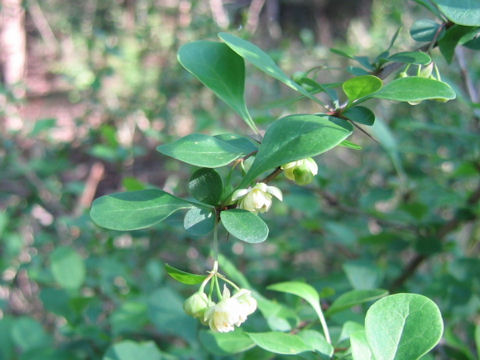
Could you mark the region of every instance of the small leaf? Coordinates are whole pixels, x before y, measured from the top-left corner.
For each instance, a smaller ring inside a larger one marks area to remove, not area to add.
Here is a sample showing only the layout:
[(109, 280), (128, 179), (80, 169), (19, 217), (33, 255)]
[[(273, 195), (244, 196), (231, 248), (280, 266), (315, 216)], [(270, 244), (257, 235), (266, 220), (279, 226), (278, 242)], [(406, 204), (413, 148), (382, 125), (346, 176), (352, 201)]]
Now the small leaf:
[(219, 174), (214, 170), (210, 168), (201, 168), (194, 172), (190, 178), (188, 184), (188, 188), (191, 195), (197, 200), (201, 202), (213, 205), (216, 205), (219, 201), (221, 197), (223, 188), (223, 183), (221, 178)]
[(111, 194), (100, 197), (94, 201), (90, 212), (90, 216), (97, 225), (108, 229), (125, 231), (141, 229), (152, 226), (166, 218), (178, 210), (191, 208), (192, 204), (189, 202), (174, 196), (161, 190), (153, 189)]
[(343, 113), (344, 116), (351, 120), (359, 123), (364, 125), (371, 126), (373, 125), (375, 120), (375, 116), (373, 112), (369, 109), (365, 107), (361, 106), (354, 106), (356, 107), (351, 107), (349, 108), (345, 111)]
[(330, 358), (334, 354), (334, 349), (332, 345), (327, 342), (325, 338), (320, 332), (313, 330), (303, 330), (298, 333), (298, 335), (301, 339), (314, 350), (317, 352)]
[(475, 328), (475, 331), (474, 335), (477, 352), (478, 357), (480, 358), (480, 324), (477, 324)]
[(354, 332), (350, 335), (351, 348), (353, 360), (373, 360), (372, 354), (366, 338), (365, 330), (362, 330)]
[(362, 148), (363, 147), (359, 145), (354, 143), (347, 140), (343, 140), (339, 145), (340, 146), (348, 148), (354, 150), (361, 150)]
[(106, 353), (103, 358), (103, 360), (130, 360), (139, 358), (143, 359), (156, 360), (161, 360), (162, 356), (160, 351), (157, 347), (153, 341), (141, 342), (136, 342), (129, 340), (125, 340), (111, 346)]
[(171, 143), (158, 146), (156, 150), (163, 154), (192, 165), (209, 168), (214, 168), (227, 165), (234, 160), (247, 154), (241, 149), (234, 146), (230, 143), (219, 139), (219, 138), (202, 134), (190, 134)]
[(9, 335), (17, 347), (25, 352), (31, 350), (38, 349), (50, 345), (51, 339), (42, 326), (38, 321), (32, 318), (24, 316), (16, 318), (11, 327), (11, 332)]
[(326, 315), (330, 316), (333, 314), (363, 303), (375, 300), (382, 297), (386, 296), (389, 292), (387, 290), (379, 289), (370, 289), (366, 290), (353, 290), (343, 294), (336, 299), (332, 304), (326, 313)]
[(450, 20), (455, 23), (460, 25), (471, 26), (480, 26), (480, 2), (477, 0), (433, 0), (438, 6), (442, 13)]
[(448, 29), (445, 33), (443, 37), (438, 41), (438, 45), (442, 54), (448, 63), (451, 63), (454, 55), (455, 49), (460, 40), (466, 35), (478, 31), (475, 28), (458, 25), (454, 25)]
[(185, 284), (190, 285), (194, 285), (202, 283), (205, 279), (207, 275), (202, 275), (189, 273), (176, 268), (168, 264), (165, 264), (165, 269), (169, 276), (178, 281)]
[(229, 210), (223, 211), (220, 214), (222, 223), (226, 230), (232, 235), (238, 239), (250, 243), (259, 243), (264, 241), (267, 239), (269, 230), (266, 224), (260, 217), (253, 213), (242, 209), (233, 209)]
[(305, 300), (315, 309), (319, 308), (319, 301), (320, 299), (317, 291), (311, 285), (301, 282), (289, 281), (291, 282), (284, 282), (273, 284), (268, 286), (267, 289), (270, 290), (292, 294), (300, 297)]
[(446, 100), (454, 99), (456, 96), (455, 92), (447, 83), (431, 79), (411, 76), (411, 77), (400, 78), (392, 81), (386, 85), (379, 91), (373, 95), (373, 97), (383, 99), (398, 101), (419, 101), (431, 99), (448, 99)]
[(244, 98), (245, 69), (244, 60), (223, 43), (207, 41), (196, 41), (183, 45), (178, 52), (178, 60), (182, 65), (186, 69), (196, 77), (206, 86), (212, 90), (217, 96), (234, 109), (244, 120), (254, 132), (258, 131), (248, 111)]
[(50, 256), (51, 268), (52, 273), (56, 282), (66, 289), (77, 289), (84, 283), (86, 272), (85, 264), (82, 257), (73, 249), (69, 247), (63, 246), (55, 249)]
[(429, 19), (421, 19), (416, 21), (413, 25), (410, 30), (410, 34), (414, 40), (421, 42), (429, 42), (433, 40), (440, 26), (437, 22)]
[(251, 63), (260, 70), (264, 72), (307, 97), (319, 103), (319, 100), (312, 95), (306, 90), (289, 78), (278, 66), (269, 55), (252, 43), (228, 33), (221, 32), (218, 35), (232, 50)]
[(382, 80), (375, 76), (371, 75), (365, 75), (352, 78), (346, 81), (342, 84), (342, 88), (345, 93), (350, 101), (351, 102), (358, 99), (362, 98), (378, 91), (382, 86)]
[(255, 344), (247, 334), (240, 329), (236, 328), (235, 331), (226, 333), (221, 333), (203, 330), (199, 334), (199, 339), (202, 345), (211, 353), (219, 356), (223, 356), (235, 354), (243, 352), (255, 346)]
[(378, 301), (369, 308), (366, 315), (365, 323), (366, 337), (376, 360), (414, 360), (418, 359), (432, 349), (440, 340), (443, 330), (443, 321), (439, 310), (436, 304), (425, 296), (414, 294), (398, 294), (388, 296)]
[(309, 157), (313, 157), (329, 150), (337, 145), (349, 136), (353, 132), (353, 127), (347, 121), (333, 117), (312, 115), (292, 115), (280, 119), (271, 124), (266, 132), (262, 143), (252, 165), (239, 186), (239, 188), (246, 186), (259, 175), (266, 171), (290, 162)]
[(184, 219), (184, 227), (186, 231), (190, 234), (194, 236), (202, 236), (206, 235), (212, 231), (214, 227), (215, 216), (213, 210), (202, 208), (194, 207), (186, 212)]
[(303, 352), (312, 351), (314, 350), (303, 341), (301, 337), (297, 335), (280, 332), (265, 332), (261, 333), (248, 333), (249, 337), (252, 339), (255, 344), (263, 349), (277, 354), (292, 355), (298, 354)]
[(395, 62), (399, 62), (409, 64), (426, 65), (430, 63), (432, 61), (430, 57), (427, 53), (419, 51), (414, 51), (416, 52), (400, 52), (392, 55), (387, 59), (390, 61)]

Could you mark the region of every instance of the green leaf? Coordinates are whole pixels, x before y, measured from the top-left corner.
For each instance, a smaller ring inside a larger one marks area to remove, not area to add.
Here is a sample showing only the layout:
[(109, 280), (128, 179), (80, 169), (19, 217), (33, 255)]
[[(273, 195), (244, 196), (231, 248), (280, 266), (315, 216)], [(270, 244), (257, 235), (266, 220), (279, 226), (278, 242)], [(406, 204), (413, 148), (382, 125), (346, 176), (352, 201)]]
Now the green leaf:
[(221, 32), (218, 35), (231, 49), (262, 71), (276, 79), (305, 96), (319, 103), (319, 100), (302, 87), (297, 84), (284, 73), (272, 59), (270, 56), (258, 47), (250, 42), (228, 33)]
[(156, 150), (165, 155), (186, 163), (200, 167), (213, 168), (224, 166), (236, 159), (247, 154), (241, 149), (234, 146), (230, 143), (222, 140), (216, 137), (202, 134), (190, 134), (171, 143), (158, 146)]
[(376, 92), (382, 87), (383, 83), (381, 79), (375, 76), (371, 75), (365, 75), (352, 78), (346, 81), (342, 84), (342, 88), (344, 92), (347, 96), (350, 102), (352, 102)]
[(255, 344), (265, 350), (278, 354), (293, 355), (309, 351), (313, 351), (312, 347), (306, 344), (300, 336), (292, 334), (280, 332), (264, 332), (262, 333), (248, 333), (248, 336), (252, 339)]
[(451, 63), (454, 55), (455, 49), (460, 40), (466, 35), (478, 31), (474, 28), (465, 26), (458, 25), (454, 25), (448, 29), (445, 33), (443, 37), (439, 39), (438, 44), (441, 52), (444, 57), (448, 63)]
[(414, 40), (421, 42), (428, 42), (433, 40), (440, 26), (437, 22), (429, 19), (421, 19), (416, 21), (413, 25), (410, 30), (410, 34)]
[(78, 289), (83, 283), (85, 279), (86, 271), (84, 260), (73, 248), (61, 246), (55, 249), (50, 255), (51, 269), (55, 281), (64, 288), (69, 289)]
[(456, 98), (455, 92), (447, 83), (431, 79), (413, 76), (411, 77), (400, 78), (392, 81), (386, 85), (379, 91), (373, 95), (373, 97), (383, 99), (398, 101), (420, 101), (430, 99), (444, 99), (448, 100)]
[(262, 143), (251, 167), (245, 176), (239, 187), (245, 187), (256, 177), (264, 172), (292, 161), (315, 156), (327, 151), (339, 144), (352, 133), (353, 127), (347, 121), (328, 116), (306, 115), (292, 115), (280, 119), (276, 121), (267, 129)]
[(206, 235), (212, 231), (214, 227), (215, 218), (213, 210), (202, 208), (194, 207), (186, 212), (184, 219), (184, 227), (186, 231), (190, 234), (194, 236), (202, 236)]
[(377, 266), (373, 262), (365, 260), (352, 260), (343, 263), (342, 267), (351, 285), (354, 289), (358, 289), (362, 290), (369, 289), (374, 289), (378, 287), (382, 279), (383, 275), (383, 271)]
[(373, 125), (375, 120), (375, 116), (373, 112), (369, 109), (365, 107), (361, 106), (354, 106), (356, 107), (351, 107), (349, 108), (345, 111), (343, 113), (344, 116), (351, 120), (359, 123), (364, 125), (371, 126)]
[(412, 52), (400, 52), (392, 55), (387, 59), (390, 61), (395, 62), (399, 62), (409, 64), (426, 65), (430, 63), (432, 61), (430, 57), (427, 53), (419, 51), (416, 51)]
[(126, 333), (137, 332), (142, 330), (149, 322), (147, 311), (147, 305), (143, 299), (140, 301), (127, 301), (122, 303), (110, 316), (109, 321), (113, 335), (116, 336)]
[(219, 174), (214, 170), (210, 168), (201, 168), (193, 173), (189, 180), (188, 187), (190, 194), (197, 200), (201, 202), (213, 205), (217, 204), (221, 197), (223, 188), (223, 183), (221, 178)]
[(90, 212), (90, 216), (97, 225), (108, 229), (125, 231), (141, 229), (149, 227), (163, 220), (178, 210), (191, 208), (192, 204), (190, 202), (183, 200), (161, 190), (153, 189), (111, 194), (100, 197), (94, 201)]
[(478, 357), (480, 358), (480, 324), (477, 324), (475, 328), (475, 331), (474, 336), (477, 352)]
[(249, 154), (258, 150), (258, 144), (254, 142), (249, 138), (237, 134), (227, 133), (226, 133), (213, 136), (218, 139), (228, 143), (238, 149), (242, 151), (245, 155)]
[(211, 353), (219, 356), (223, 356), (235, 354), (243, 352), (255, 346), (255, 344), (249, 336), (239, 328), (236, 328), (235, 331), (226, 333), (221, 333), (203, 330), (199, 334), (199, 339), (202, 345)]
[(387, 290), (379, 289), (369, 289), (365, 290), (353, 290), (343, 294), (336, 299), (332, 304), (326, 313), (326, 315), (330, 316), (333, 314), (363, 303), (375, 300), (382, 297), (386, 296), (389, 292)]
[(37, 349), (50, 345), (51, 340), (42, 326), (38, 321), (30, 317), (22, 316), (23, 317), (16, 318), (12, 326), (10, 335), (15, 345), (25, 352), (30, 350)]
[(148, 299), (148, 313), (150, 319), (161, 334), (179, 336), (192, 343), (196, 341), (197, 325), (197, 321), (185, 313), (183, 309), (183, 305), (184, 299), (170, 287), (162, 287), (155, 291)]
[(244, 60), (223, 43), (207, 41), (195, 41), (184, 45), (179, 49), (178, 56), (178, 60), (182, 65), (186, 69), (196, 77), (206, 86), (212, 90), (216, 95), (236, 111), (250, 127), (254, 132), (258, 132), (252, 118), (248, 111), (244, 98), (245, 69)]
[(306, 329), (308, 330), (303, 330), (298, 333), (298, 336), (308, 345), (314, 350), (319, 353), (324, 355), (330, 358), (334, 354), (334, 349), (332, 345), (327, 342), (325, 338), (320, 332), (314, 330), (310, 330)]
[(103, 360), (133, 360), (138, 359), (159, 360), (163, 359), (161, 353), (153, 341), (141, 342), (136, 342), (129, 340), (125, 340), (111, 346), (103, 357)]
[(480, 2), (477, 0), (433, 0), (438, 6), (442, 13), (451, 21), (455, 23), (460, 25), (471, 26), (480, 26)]
[(340, 146), (348, 148), (354, 150), (361, 150), (362, 148), (363, 147), (359, 145), (354, 143), (347, 140), (343, 140), (339, 145)]
[(190, 273), (184, 271), (167, 264), (165, 264), (165, 269), (169, 276), (178, 281), (185, 284), (190, 285), (194, 285), (202, 283), (205, 279), (207, 275), (202, 275)]
[(384, 298), (373, 304), (367, 312), (365, 322), (365, 327), (367, 339), (376, 360), (414, 360), (418, 359), (432, 349), (440, 340), (443, 330), (443, 321), (439, 310), (436, 304), (425, 296), (414, 294), (396, 294)]
[(350, 336), (351, 349), (353, 360), (373, 360), (372, 354), (366, 338), (365, 330), (362, 330), (353, 332)]
[(291, 294), (298, 296), (307, 301), (314, 309), (320, 317), (321, 312), (320, 303), (319, 304), (320, 299), (317, 291), (311, 285), (301, 282), (289, 281), (291, 282), (283, 282), (271, 285), (267, 287), (267, 289)]
[(226, 230), (232, 235), (240, 240), (250, 243), (259, 243), (264, 241), (267, 239), (269, 230), (266, 224), (260, 217), (253, 213), (242, 209), (233, 209), (229, 210), (223, 211), (220, 214), (222, 223)]

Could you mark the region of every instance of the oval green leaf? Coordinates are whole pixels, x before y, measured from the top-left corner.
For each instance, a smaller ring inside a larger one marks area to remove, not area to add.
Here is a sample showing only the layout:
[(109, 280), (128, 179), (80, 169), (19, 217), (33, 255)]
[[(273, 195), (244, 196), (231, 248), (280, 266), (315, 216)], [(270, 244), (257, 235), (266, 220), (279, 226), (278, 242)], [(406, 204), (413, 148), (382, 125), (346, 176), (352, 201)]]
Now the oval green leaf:
[(180, 49), (177, 57), (182, 66), (200, 80), (203, 84), (209, 88), (221, 99), (236, 111), (250, 127), (254, 132), (258, 131), (248, 111), (244, 98), (245, 69), (244, 60), (236, 53), (223, 43), (207, 41), (196, 41), (183, 45)]
[(162, 359), (162, 354), (153, 341), (141, 342), (136, 342), (129, 340), (125, 340), (111, 346), (106, 353), (103, 358), (103, 360), (130, 360), (138, 358), (145, 359), (154, 360), (158, 360)]
[(223, 189), (223, 183), (221, 178), (219, 174), (214, 170), (210, 168), (201, 168), (194, 172), (190, 178), (188, 184), (188, 188), (191, 195), (197, 200), (201, 202), (213, 205), (217, 204), (221, 197)]
[(389, 61), (409, 64), (426, 65), (430, 63), (431, 62), (431, 58), (430, 57), (427, 53), (419, 51), (414, 51), (416, 52), (401, 52), (391, 55), (388, 59)]
[(274, 122), (267, 130), (254, 161), (239, 187), (245, 187), (256, 177), (264, 172), (292, 161), (315, 156), (327, 151), (339, 144), (351, 134), (353, 130), (352, 125), (344, 120), (328, 116), (306, 115), (292, 115), (280, 119)]
[(270, 290), (292, 294), (300, 297), (308, 302), (311, 306), (315, 308), (319, 306), (319, 301), (320, 299), (317, 291), (310, 285), (303, 282), (290, 281), (288, 282), (284, 282), (273, 284), (268, 286), (267, 289)]
[(450, 20), (455, 23), (460, 25), (473, 26), (480, 26), (480, 2), (477, 0), (433, 0), (438, 6), (442, 13)]
[(440, 311), (435, 303), (426, 297), (418, 294), (397, 294), (383, 298), (371, 306), (367, 312), (365, 322), (366, 337), (376, 360), (415, 360), (420, 358), (434, 347), (439, 341), (443, 332), (443, 323)]
[(298, 354), (303, 352), (312, 351), (314, 350), (304, 342), (300, 336), (292, 334), (280, 332), (265, 332), (261, 333), (248, 333), (248, 335), (253, 341), (256, 345), (263, 349), (277, 354), (292, 355)]
[(458, 45), (461, 39), (465, 36), (474, 36), (478, 30), (476, 28), (458, 25), (452, 25), (445, 33), (443, 37), (438, 40), (438, 45), (442, 54), (448, 63), (452, 62), (456, 46)]
[(441, 99), (450, 100), (456, 97), (455, 91), (446, 83), (441, 81), (425, 78), (412, 76), (413, 77), (400, 78), (392, 81), (386, 85), (379, 91), (373, 95), (373, 97), (382, 99), (398, 101), (419, 101), (431, 99)]
[(260, 217), (253, 213), (242, 209), (232, 209), (230, 210), (222, 211), (220, 215), (222, 223), (227, 231), (236, 238), (248, 243), (259, 243), (264, 241), (267, 239), (269, 230), (266, 224)]
[(425, 42), (432, 41), (440, 26), (441, 25), (432, 20), (428, 19), (421, 19), (416, 21), (413, 25), (410, 30), (410, 34), (414, 40), (421, 42)]
[(168, 264), (165, 264), (165, 269), (169, 276), (178, 281), (185, 284), (190, 285), (194, 285), (202, 283), (206, 277), (206, 275), (202, 275), (190, 273), (184, 271), (176, 268)]
[(242, 151), (245, 155), (254, 152), (258, 150), (257, 144), (253, 142), (250, 138), (242, 136), (237, 134), (229, 133), (225, 133), (223, 134), (215, 135), (214, 137), (228, 143), (238, 149)]
[(194, 207), (186, 212), (184, 219), (184, 227), (186, 231), (190, 234), (194, 236), (202, 236), (206, 235), (212, 231), (214, 227), (214, 223), (215, 219), (214, 212), (212, 209)]
[(308, 330), (303, 330), (298, 333), (298, 336), (308, 345), (317, 352), (326, 356), (329, 358), (333, 355), (334, 349), (332, 345), (328, 343), (323, 335), (319, 331), (312, 330), (306, 329)]
[(221, 32), (218, 35), (229, 47), (239, 55), (251, 63), (260, 70), (276, 79), (305, 96), (317, 102), (321, 102), (302, 87), (300, 86), (287, 76), (278, 66), (268, 54), (252, 43), (228, 33)]
[(195, 166), (210, 168), (214, 168), (227, 165), (234, 160), (247, 154), (241, 149), (234, 146), (230, 143), (222, 140), (216, 137), (203, 134), (190, 134), (171, 143), (158, 146), (156, 150), (165, 155)]
[(348, 118), (348, 119), (359, 123), (364, 125), (371, 126), (374, 124), (375, 118), (375, 114), (369, 109), (365, 107), (361, 106), (357, 106), (349, 108), (347, 110), (343, 112), (343, 115)]
[(202, 345), (211, 353), (215, 355), (222, 356), (232, 355), (246, 351), (255, 346), (255, 344), (249, 336), (240, 329), (236, 328), (235, 331), (226, 333), (221, 333), (203, 330), (199, 334), (199, 339)]
[(55, 249), (50, 256), (51, 270), (54, 278), (57, 283), (64, 288), (69, 289), (77, 289), (84, 283), (86, 272), (86, 267), (83, 258), (73, 249), (69, 247), (63, 247), (63, 246)]
[(91, 219), (99, 226), (107, 229), (125, 231), (141, 229), (152, 226), (166, 218), (178, 210), (191, 208), (192, 204), (189, 202), (174, 196), (161, 190), (153, 189), (144, 190), (129, 192), (117, 193), (106, 195), (96, 199), (93, 203), (90, 212)]
[(362, 75), (350, 79), (346, 81), (342, 84), (342, 88), (344, 92), (347, 96), (350, 102), (364, 97), (374, 93), (382, 87), (383, 83), (381, 79), (375, 76), (371, 75)]
[(366, 334), (363, 329), (358, 331), (353, 332), (350, 336), (351, 349), (353, 360), (373, 360), (372, 354), (366, 338)]
[(343, 294), (336, 299), (325, 314), (329, 316), (333, 314), (344, 310), (363, 303), (375, 300), (388, 295), (388, 291), (381, 289), (366, 289), (362, 290), (353, 290)]

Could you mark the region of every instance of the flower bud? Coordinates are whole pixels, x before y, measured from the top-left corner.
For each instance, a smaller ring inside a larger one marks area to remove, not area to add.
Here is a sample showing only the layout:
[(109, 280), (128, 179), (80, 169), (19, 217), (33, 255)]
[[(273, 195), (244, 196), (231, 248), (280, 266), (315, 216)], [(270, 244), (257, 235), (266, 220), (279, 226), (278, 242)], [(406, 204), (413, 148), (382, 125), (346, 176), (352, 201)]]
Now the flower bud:
[(203, 319), (204, 314), (207, 309), (212, 303), (208, 298), (205, 293), (201, 292), (197, 292), (193, 294), (193, 295), (186, 299), (183, 305), (184, 311), (189, 315), (195, 318)]
[(291, 162), (286, 164), (281, 167), (284, 171), (285, 176), (289, 179), (296, 182), (299, 185), (304, 185), (308, 184), (312, 182), (314, 177), (318, 172), (318, 167), (315, 161), (311, 158), (306, 158), (301, 160)]
[(238, 208), (247, 210), (253, 212), (258, 212), (263, 213), (269, 210), (272, 204), (272, 195), (281, 200), (283, 199), (280, 189), (272, 186), (269, 186), (264, 183), (258, 183), (252, 188), (244, 189), (240, 189), (234, 192), (232, 196), (232, 201), (238, 201)]

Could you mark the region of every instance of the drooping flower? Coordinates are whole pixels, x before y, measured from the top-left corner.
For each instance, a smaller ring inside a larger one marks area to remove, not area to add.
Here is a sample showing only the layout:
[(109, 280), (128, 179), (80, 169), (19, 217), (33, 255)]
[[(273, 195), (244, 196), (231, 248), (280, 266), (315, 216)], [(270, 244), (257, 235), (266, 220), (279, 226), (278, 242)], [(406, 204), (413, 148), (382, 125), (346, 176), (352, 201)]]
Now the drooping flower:
[(312, 182), (314, 177), (318, 172), (318, 167), (315, 161), (311, 158), (307, 158), (291, 162), (280, 167), (284, 172), (285, 176), (289, 179), (296, 182), (299, 185), (304, 185), (308, 184)]
[(281, 201), (283, 200), (282, 192), (277, 187), (271, 186), (261, 182), (256, 184), (253, 188), (249, 187), (248, 189), (240, 189), (234, 192), (232, 196), (232, 202), (238, 201), (238, 208), (247, 210), (253, 212), (258, 212), (262, 213), (267, 212), (270, 208), (272, 204), (272, 195)]
[(206, 311), (208, 307), (214, 304), (211, 300), (209, 300), (206, 294), (202, 291), (198, 291), (185, 300), (183, 307), (185, 312), (189, 315), (195, 318), (202, 320)]
[(225, 286), (223, 291), (222, 300), (218, 303), (209, 307), (205, 313), (203, 321), (208, 324), (212, 331), (221, 332), (228, 332), (233, 331), (235, 326), (240, 326), (247, 318), (251, 314), (256, 310), (257, 304), (255, 299), (251, 296), (251, 292), (246, 289), (241, 289), (232, 296), (230, 296), (230, 292), (226, 286)]

